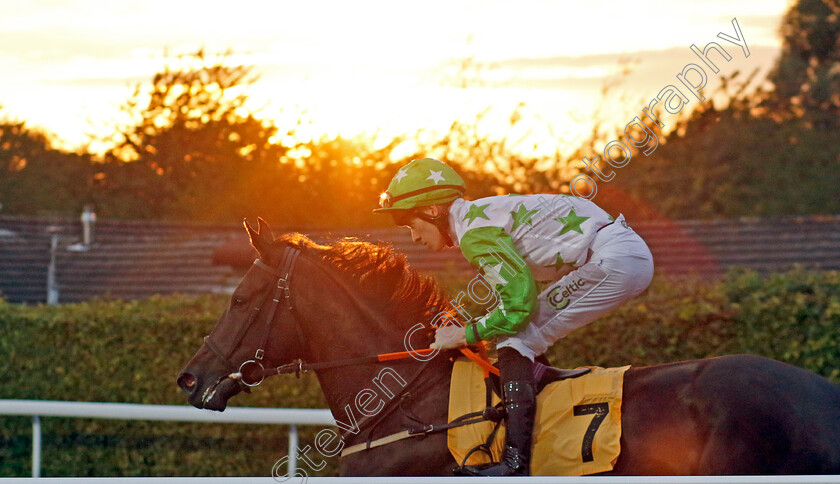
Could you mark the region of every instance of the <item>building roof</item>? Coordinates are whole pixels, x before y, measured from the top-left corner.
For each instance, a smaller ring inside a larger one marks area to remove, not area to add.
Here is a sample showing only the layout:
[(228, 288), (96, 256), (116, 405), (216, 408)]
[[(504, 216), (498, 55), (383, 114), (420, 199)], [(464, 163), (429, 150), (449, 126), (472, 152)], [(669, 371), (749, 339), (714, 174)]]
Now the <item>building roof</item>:
[[(95, 225), (93, 243), (86, 247), (80, 244), (82, 227), (79, 219), (0, 216), (0, 296), (11, 302), (39, 303), (47, 301), (47, 281), (53, 233), (57, 238), (55, 273), (60, 302), (74, 302), (101, 296), (125, 299), (145, 298), (154, 294), (183, 293), (192, 294), (230, 292), (242, 275), (242, 267), (250, 264), (256, 254), (248, 247), (247, 236), (241, 225), (221, 225), (144, 221), (98, 220)], [(746, 218), (706, 221), (648, 222), (630, 223), (650, 246), (658, 273), (677, 276), (717, 277), (731, 267), (745, 267), (763, 272), (785, 270), (798, 263), (806, 267), (827, 270), (840, 270), (840, 215), (769, 218)], [(406, 254), (410, 263), (423, 272), (433, 273), (453, 272), (467, 280), (476, 273), (456, 250), (433, 253), (413, 244), (406, 229), (288, 229), (309, 235), (317, 241), (327, 241), (346, 236), (393, 244), (395, 249)]]

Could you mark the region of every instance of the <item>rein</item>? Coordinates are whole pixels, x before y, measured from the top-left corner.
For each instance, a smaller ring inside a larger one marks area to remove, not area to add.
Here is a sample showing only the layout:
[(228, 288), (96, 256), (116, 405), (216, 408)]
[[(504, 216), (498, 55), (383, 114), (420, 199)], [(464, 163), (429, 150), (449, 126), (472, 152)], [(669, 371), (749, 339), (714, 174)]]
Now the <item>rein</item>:
[[(376, 363), (407, 358), (412, 357), (412, 352), (403, 352), (380, 354), (363, 357), (345, 359), (313, 363), (306, 363), (299, 359), (287, 364), (282, 365), (275, 368), (266, 368), (260, 371), (263, 377), (285, 374), (295, 374), (299, 377), (303, 373), (324, 369), (348, 366)], [(413, 352), (418, 355), (427, 355), (435, 351), (435, 349), (424, 349)]]
[[(263, 377), (285, 374), (294, 374), (298, 377), (302, 374), (313, 371), (324, 369), (365, 364), (370, 364), (403, 359), (416, 355), (425, 356), (439, 350), (428, 348), (412, 351), (408, 351), (380, 354), (362, 357), (314, 363), (306, 363), (299, 359), (287, 364), (282, 365), (275, 368), (264, 368), (257, 373)], [(467, 348), (460, 348), (459, 351), (473, 361), (481, 365), (485, 373), (499, 374), (499, 369), (493, 365), (486, 359)], [(235, 376), (241, 379), (241, 373)]]
[[(254, 260), (254, 266), (276, 277), (276, 285), (263, 302), (270, 301), (271, 305), (264, 323), (263, 335), (253, 357), (237, 365), (229, 357), (236, 350), (244, 336), (251, 327), (262, 306), (252, 308), (252, 313), (247, 322), (238, 333), (229, 351), (225, 353), (211, 338), (212, 333), (204, 337), (204, 342), (214, 355), (230, 369), (231, 373), (222, 378), (230, 378), (238, 382), (247, 391), (252, 387), (259, 385), (267, 377), (284, 374), (294, 374), (299, 378), (302, 373), (324, 369), (384, 362), (409, 358), (415, 355), (425, 356), (441, 350), (430, 348), (411, 351), (404, 351), (322, 362), (306, 363), (301, 359), (272, 368), (265, 368), (262, 362), (273, 322), (277, 319), (277, 314), (279, 309), (281, 317), (287, 314), (293, 321), (300, 349), (305, 347), (305, 339), (301, 328), (297, 320), (291, 300), (290, 284), (297, 258), (300, 254), (300, 250), (285, 246), (279, 270), (258, 259)], [(346, 448), (342, 452), (342, 456), (407, 438), (417, 437), (446, 430), (450, 428), (473, 424), (487, 419), (482, 411), (460, 417), (449, 423), (424, 425), (376, 440), (369, 439), (365, 442)], [(479, 355), (467, 348), (459, 348), (460, 352), (483, 368), (485, 377), (490, 373), (499, 374), (499, 370), (489, 362), (484, 345), (479, 343)], [(374, 427), (397, 407), (392, 407), (373, 421)], [(252, 382), (247, 380), (246, 376), (259, 378)], [(402, 401), (409, 394), (405, 393), (399, 403), (401, 408)], [(280, 302), (285, 302), (285, 310), (280, 308)], [(359, 422), (360, 428), (368, 422)], [(402, 393), (409, 387), (408, 383), (404, 388)]]
[[(362, 365), (409, 358), (415, 356), (426, 356), (439, 350), (429, 348), (425, 349), (379, 354), (369, 356), (313, 363), (307, 363), (300, 359), (272, 368), (265, 368), (262, 362), (272, 323), (276, 316), (281, 298), (286, 302), (286, 308), (294, 320), (299, 347), (304, 348), (304, 337), (300, 326), (296, 320), (291, 300), (290, 283), (296, 261), (300, 250), (286, 246), (284, 251), (279, 270), (258, 259), (254, 260), (254, 266), (265, 271), (278, 278), (275, 290), (271, 301), (272, 305), (265, 322), (265, 327), (261, 342), (252, 358), (237, 365), (230, 360), (229, 355), (222, 351), (209, 335), (204, 337), (204, 341), (208, 348), (231, 369), (236, 369), (227, 376), (250, 388), (259, 385), (266, 377), (285, 374), (294, 374), (299, 378), (301, 374), (311, 371), (348, 366)], [(486, 376), (489, 373), (499, 374), (499, 369), (489, 363), (481, 345), (481, 356), (466, 348), (459, 349), (463, 354), (483, 368)], [(235, 340), (230, 353), (237, 347), (248, 328), (253, 324), (253, 318), (260, 308), (255, 306), (252, 317), (244, 327), (246, 331), (241, 331)], [(253, 382), (247, 381), (245, 373), (256, 378)]]

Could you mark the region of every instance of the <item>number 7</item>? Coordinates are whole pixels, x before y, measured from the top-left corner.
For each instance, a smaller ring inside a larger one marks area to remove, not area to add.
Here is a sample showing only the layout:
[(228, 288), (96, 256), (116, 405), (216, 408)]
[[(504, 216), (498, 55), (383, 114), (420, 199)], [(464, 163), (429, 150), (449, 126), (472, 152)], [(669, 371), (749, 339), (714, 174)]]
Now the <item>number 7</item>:
[(577, 405), (573, 407), (573, 416), (594, 415), (584, 435), (581, 450), (582, 462), (590, 462), (594, 460), (593, 451), (593, 443), (595, 434), (609, 412), (609, 403), (598, 403), (594, 404)]

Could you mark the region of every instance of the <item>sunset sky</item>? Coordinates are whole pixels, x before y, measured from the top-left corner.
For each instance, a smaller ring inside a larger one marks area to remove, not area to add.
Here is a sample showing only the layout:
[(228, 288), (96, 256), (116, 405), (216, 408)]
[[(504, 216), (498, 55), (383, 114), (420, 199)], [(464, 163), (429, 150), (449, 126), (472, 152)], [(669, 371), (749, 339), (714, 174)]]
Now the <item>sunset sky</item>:
[[(688, 46), (719, 42), (733, 57), (722, 72), (768, 70), (779, 53), (778, 25), (789, 3), (784, 0), (760, 0), (683, 2), (648, 0), (629, 2), (571, 2), (542, 0), (314, 1), (250, 1), (242, 2), (155, 0), (108, 2), (88, 0), (1, 1), (0, 25), (0, 114), (54, 132), (65, 146), (80, 146), (90, 132), (106, 132), (116, 116), (116, 107), (130, 95), (135, 84), (146, 82), (163, 65), (164, 53), (185, 53), (204, 47), (210, 51), (233, 50), (235, 61), (253, 65), (262, 78), (250, 93), (254, 107), (262, 107), (259, 116), (288, 123), (305, 110), (315, 136), (321, 133), (350, 135), (378, 130), (387, 135), (427, 128), (444, 128), (456, 118), (466, 119), (487, 106), (492, 115), (504, 120), (518, 103), (525, 102), (525, 114), (545, 120), (547, 144), (570, 146), (589, 128), (604, 78), (616, 73), (622, 55), (641, 61), (621, 88), (628, 99), (610, 103), (606, 117), (623, 126), (665, 85), (677, 83), (675, 76), (686, 64), (699, 62)], [(481, 67), (482, 80), (466, 90), (456, 88), (458, 65), (471, 56)], [(731, 18), (737, 18), (751, 54), (747, 59), (740, 48), (715, 37), (719, 32), (734, 35)], [(719, 76), (711, 75), (710, 87)]]

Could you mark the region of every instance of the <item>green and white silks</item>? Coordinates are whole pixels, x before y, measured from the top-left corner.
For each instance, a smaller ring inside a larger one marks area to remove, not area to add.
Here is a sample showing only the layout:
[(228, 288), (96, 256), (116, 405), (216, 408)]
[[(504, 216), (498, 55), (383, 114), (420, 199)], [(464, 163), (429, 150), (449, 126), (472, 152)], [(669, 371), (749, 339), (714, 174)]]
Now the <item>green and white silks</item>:
[[(450, 209), (450, 227), (453, 236), (467, 260), (481, 271), (487, 281), (495, 286), (500, 302), (492, 312), (477, 319), (475, 323), (478, 335), (483, 340), (491, 340), (517, 333), (526, 327), (538, 309), (536, 280), (553, 281), (561, 278), (563, 266), (579, 267), (585, 263), (591, 243), (598, 229), (610, 223), (612, 219), (609, 214), (592, 202), (574, 197), (561, 195), (508, 195), (468, 201), (456, 199)], [(471, 344), (477, 342), (472, 328), (467, 328), (467, 341)]]

